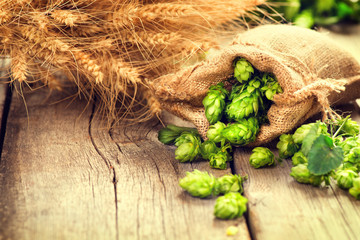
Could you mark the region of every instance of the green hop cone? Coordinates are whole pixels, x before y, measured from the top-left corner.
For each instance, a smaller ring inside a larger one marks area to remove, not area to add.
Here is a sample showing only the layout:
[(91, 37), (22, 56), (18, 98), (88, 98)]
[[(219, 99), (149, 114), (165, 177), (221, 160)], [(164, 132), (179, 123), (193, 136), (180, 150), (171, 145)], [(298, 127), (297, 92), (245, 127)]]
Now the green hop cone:
[(179, 183), (180, 187), (181, 187), (191, 195), (195, 197), (204, 198), (211, 196), (214, 192), (216, 184), (216, 178), (210, 174), (206, 172), (204, 172), (200, 171), (196, 169), (192, 172), (186, 172), (186, 176), (184, 178), (180, 179)]
[(234, 76), (240, 83), (247, 82), (250, 78), (253, 73), (254, 73), (254, 69), (250, 63), (245, 59), (244, 58), (240, 58), (240, 59), (235, 60), (234, 65)]
[(201, 140), (198, 134), (197, 134), (185, 132), (180, 135), (180, 137), (175, 140), (175, 144), (178, 148), (175, 151), (175, 159), (179, 160), (181, 162), (186, 162), (195, 160), (199, 155), (200, 153)]
[(262, 94), (269, 100), (273, 100), (274, 95), (280, 93), (284, 92), (283, 91), (280, 85), (277, 81), (275, 77), (271, 74), (265, 73), (262, 78), (261, 81), (262, 81), (264, 86), (260, 89)]
[(246, 119), (242, 119), (238, 122), (237, 123), (229, 124), (221, 133), (221, 134), (229, 143), (242, 146), (254, 141), (259, 130), (259, 126), (258, 121), (257, 119), (252, 117), (253, 118)]
[(252, 150), (252, 152), (253, 152), (250, 157), (249, 160), (250, 165), (255, 168), (257, 168), (274, 165), (275, 163), (275, 157), (273, 153), (272, 153), (270, 149), (263, 147), (257, 147)]
[(349, 162), (344, 162), (336, 169), (339, 170), (351, 170), (355, 172), (359, 172), (359, 170), (357, 166)]
[(360, 200), (360, 178), (358, 177), (354, 179), (353, 180), (353, 186), (349, 189), (349, 193), (358, 200)]
[(357, 137), (348, 137), (343, 141), (337, 144), (343, 149), (344, 155), (346, 155), (350, 153), (351, 149), (358, 147), (360, 147), (360, 139)]
[(217, 153), (213, 154), (210, 155), (209, 159), (209, 163), (212, 168), (221, 169), (226, 169), (227, 167), (227, 162), (232, 160), (232, 158), (230, 154), (228, 152), (218, 151)]
[(194, 141), (194, 139), (200, 140), (200, 135), (198, 133), (190, 132), (183, 132), (179, 137), (175, 139), (174, 144), (174, 145), (178, 147), (184, 143), (186, 143)]
[(339, 134), (341, 134), (345, 136), (355, 136), (359, 135), (359, 128), (360, 128), (357, 122), (352, 120), (351, 118), (342, 118), (337, 120), (336, 125), (340, 127), (339, 128), (341, 127)]
[(210, 126), (207, 132), (207, 138), (211, 141), (216, 142), (214, 143), (224, 142), (225, 140), (221, 133), (225, 129), (226, 125), (225, 124), (221, 122), (218, 122)]
[(190, 132), (197, 133), (197, 130), (194, 128), (180, 127), (170, 124), (163, 128), (158, 132), (158, 140), (163, 143), (166, 144), (174, 144), (175, 140), (184, 132)]
[(244, 85), (246, 84), (234, 84), (232, 87), (232, 89), (229, 95), (228, 100), (232, 100), (243, 92), (246, 86)]
[(246, 205), (248, 201), (247, 198), (243, 197), (239, 192), (230, 192), (222, 196), (217, 198), (214, 209), (214, 214), (217, 218), (224, 219), (233, 219), (239, 217), (240, 217), (247, 211), (247, 207)]
[(206, 96), (203, 100), (202, 102), (204, 106), (205, 110), (205, 114), (210, 124), (213, 124), (221, 120), (225, 106), (225, 99), (227, 95), (228, 94), (226, 88), (225, 90), (224, 85), (222, 82), (218, 84), (210, 87), (208, 92)]
[(225, 111), (226, 115), (229, 120), (233, 120), (238, 121), (244, 118), (246, 118), (250, 116), (257, 116), (259, 111), (259, 109), (263, 109), (263, 104), (260, 95), (261, 94), (257, 91), (249, 92), (246, 90), (239, 95), (232, 99), (232, 101), (226, 106)]
[(306, 184), (310, 184), (316, 186), (318, 186), (323, 182), (324, 178), (323, 176), (312, 175), (307, 167), (307, 163), (304, 164), (298, 164), (298, 165), (291, 168), (291, 171), (290, 176), (292, 176), (297, 182)]
[(292, 158), (292, 162), (293, 166), (298, 166), (296, 165), (307, 163), (308, 161), (305, 155), (300, 151), (299, 151), (295, 153)]
[(245, 85), (246, 87), (246, 91), (250, 93), (254, 92), (255, 91), (260, 90), (261, 86), (261, 82), (262, 83), (260, 78), (259, 77), (255, 77), (255, 78), (251, 80)]
[(200, 147), (200, 152), (203, 159), (209, 159), (211, 154), (217, 153), (220, 149), (216, 146), (215, 142), (208, 140), (202, 143)]
[[(301, 126), (295, 131), (293, 135), (293, 139), (296, 144), (302, 144), (303, 141), (306, 136), (309, 132), (312, 127), (318, 123), (311, 123), (309, 124), (305, 124)], [(321, 122), (319, 122), (319, 127), (317, 131), (318, 135), (327, 133), (327, 127), (325, 123)]]
[(297, 26), (307, 28), (311, 28), (314, 24), (315, 22), (313, 14), (312, 9), (305, 9), (295, 16), (293, 23)]
[(278, 142), (276, 147), (278, 148), (279, 152), (279, 157), (283, 159), (291, 157), (298, 151), (298, 147), (295, 143), (291, 134), (282, 134), (280, 137), (280, 141)]
[(345, 157), (344, 160), (344, 165), (347, 164), (347, 165), (352, 167), (356, 169), (357, 173), (358, 172), (360, 171), (360, 147), (353, 147)]
[(286, 19), (290, 21), (296, 16), (299, 11), (301, 7), (301, 0), (286, 0), (284, 6), (281, 6), (280, 11), (278, 12), (283, 12)]
[(238, 192), (243, 193), (243, 187), (242, 185), (244, 181), (244, 178), (239, 175), (235, 174), (228, 174), (221, 177), (217, 178), (217, 192), (221, 194), (225, 194), (229, 192)]
[(336, 176), (337, 184), (340, 188), (347, 189), (351, 188), (353, 185), (353, 180), (358, 177), (358, 174), (352, 170), (348, 169), (344, 169), (346, 170), (339, 170), (336, 172)]

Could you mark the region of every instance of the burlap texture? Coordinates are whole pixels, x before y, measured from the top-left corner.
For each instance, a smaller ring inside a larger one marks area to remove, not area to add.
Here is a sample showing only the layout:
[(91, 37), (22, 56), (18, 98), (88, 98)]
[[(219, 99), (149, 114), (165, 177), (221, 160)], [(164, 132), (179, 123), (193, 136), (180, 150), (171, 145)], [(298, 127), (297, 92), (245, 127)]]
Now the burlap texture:
[(216, 56), (175, 73), (161, 77), (154, 82), (153, 87), (155, 94), (162, 104), (163, 108), (181, 117), (194, 123), (204, 137), (209, 125), (205, 116), (202, 101), (210, 86), (227, 79), (233, 74), (233, 62), (236, 57), (244, 57), (256, 68), (264, 72), (272, 72), (285, 92), (274, 96), (274, 101), (268, 113), (270, 125), (263, 125), (253, 146), (267, 143), (282, 134), (290, 131), (318, 112), (323, 112), (324, 118), (333, 115), (329, 105), (347, 102), (360, 96), (360, 65), (353, 57), (325, 35), (315, 31), (288, 25), (265, 25), (247, 31), (238, 35), (230, 46), (223, 48)]

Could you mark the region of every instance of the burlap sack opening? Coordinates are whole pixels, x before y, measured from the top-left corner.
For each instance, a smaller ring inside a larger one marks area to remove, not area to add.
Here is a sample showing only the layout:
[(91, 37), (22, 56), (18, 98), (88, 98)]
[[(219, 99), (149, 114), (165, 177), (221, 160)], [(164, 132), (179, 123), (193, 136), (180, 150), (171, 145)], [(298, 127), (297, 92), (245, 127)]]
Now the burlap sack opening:
[(244, 57), (260, 71), (274, 73), (284, 91), (274, 97), (274, 101), (268, 113), (270, 125), (263, 125), (255, 141), (252, 146), (260, 145), (268, 142), (282, 134), (288, 132), (315, 114), (321, 111), (324, 118), (334, 116), (330, 106), (350, 101), (360, 96), (360, 65), (353, 57), (325, 35), (315, 31), (288, 25), (268, 25), (258, 27), (238, 35), (230, 46), (224, 48), (215, 56), (208, 60), (182, 70), (174, 74), (170, 74), (157, 79), (152, 86), (157, 97), (160, 101), (163, 108), (189, 121), (193, 122), (204, 137), (209, 125), (204, 113), (202, 102), (210, 85), (216, 84), (229, 78), (233, 73), (232, 63), (236, 57)]

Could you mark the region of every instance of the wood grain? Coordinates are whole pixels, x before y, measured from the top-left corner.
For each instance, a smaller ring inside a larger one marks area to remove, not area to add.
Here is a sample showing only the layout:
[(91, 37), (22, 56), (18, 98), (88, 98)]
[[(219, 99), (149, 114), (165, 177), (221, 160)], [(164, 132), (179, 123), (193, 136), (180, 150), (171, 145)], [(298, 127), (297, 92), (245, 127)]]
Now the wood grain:
[[(249, 165), (248, 160), (251, 153), (251, 149), (242, 148), (235, 151), (235, 171), (242, 174), (248, 174), (249, 180), (244, 183), (245, 193), (249, 200), (248, 220), (253, 238), (262, 240), (285, 239), (359, 239), (360, 233), (360, 228), (357, 226), (360, 221), (360, 201), (355, 200), (348, 192), (338, 188), (334, 182), (330, 187), (321, 187), (319, 188), (308, 185), (298, 183), (289, 175), (292, 165), (290, 160), (286, 160), (282, 163), (274, 167), (262, 169), (254, 169)], [(354, 111), (353, 106), (349, 105), (342, 108), (348, 111)], [(359, 121), (360, 119), (359, 115), (354, 112), (353, 119)], [(276, 153), (276, 148), (272, 147), (271, 150)]]
[[(40, 92), (34, 94), (26, 95), (27, 114), (23, 100), (16, 95), (13, 96), (7, 127), (0, 167), (0, 239), (116, 239), (116, 215), (114, 191), (112, 180), (112, 173), (93, 147), (88, 131), (88, 124), (92, 109), (85, 109), (85, 103), (76, 101), (72, 104), (68, 101), (55, 102), (64, 96), (48, 96), (47, 92)], [(79, 116), (84, 109), (83, 115)]]
[[(178, 186), (178, 180), (192, 169), (209, 170), (208, 163), (179, 164), (174, 158), (174, 147), (163, 145), (157, 141), (157, 132), (162, 126), (156, 121), (119, 128), (110, 131), (106, 130), (99, 119), (94, 115), (95, 109), (91, 106), (85, 108), (86, 103), (76, 100), (70, 104), (71, 100), (59, 101), (64, 95), (48, 95), (47, 91), (34, 93), (26, 96), (28, 115), (22, 99), (14, 95), (9, 116), (3, 153), (0, 166), (0, 233), (0, 239), (144, 239), (233, 239), (237, 238), (250, 239), (246, 223), (244, 218), (232, 221), (223, 221), (213, 218), (213, 207), (215, 198), (203, 200), (191, 197)], [(226, 237), (226, 228), (232, 225), (238, 225), (241, 231), (234, 237)], [(218, 176), (230, 172), (230, 169), (226, 171), (210, 171)]]
[(157, 139), (157, 132), (162, 127), (156, 120), (134, 126), (116, 128), (107, 133), (92, 127), (91, 133), (98, 150), (105, 159), (109, 159), (109, 163), (113, 168), (116, 179), (117, 215), (119, 233), (126, 233), (126, 239), (233, 239), (225, 236), (226, 228), (232, 225), (237, 225), (240, 229), (240, 233), (233, 238), (250, 239), (246, 223), (244, 218), (231, 221), (222, 221), (214, 218), (213, 209), (215, 198), (209, 199), (200, 199), (191, 197), (178, 186), (179, 179), (185, 176), (185, 172), (195, 169), (205, 170), (217, 176), (230, 173), (230, 169), (226, 170), (212, 170), (206, 161), (180, 164), (174, 157), (175, 147), (161, 144)]

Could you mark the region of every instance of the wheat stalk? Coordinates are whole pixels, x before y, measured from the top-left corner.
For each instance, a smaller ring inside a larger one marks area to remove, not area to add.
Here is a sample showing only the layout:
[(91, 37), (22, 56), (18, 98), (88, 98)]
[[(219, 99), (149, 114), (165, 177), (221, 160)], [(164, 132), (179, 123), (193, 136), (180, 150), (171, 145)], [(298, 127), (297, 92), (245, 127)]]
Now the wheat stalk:
[(147, 85), (160, 76), (177, 70), (188, 64), (201, 59), (206, 51), (218, 46), (217, 37), (228, 33), (233, 34), (231, 26), (247, 25), (249, 22), (240, 19), (251, 18), (257, 21), (261, 19), (254, 14), (266, 0), (232, 0), (226, 1), (206, 0), (95, 0), (0, 0), (0, 51), (2, 55), (11, 57), (11, 67), (12, 79), (28, 85), (41, 82), (53, 89), (62, 89), (61, 84), (53, 74), (60, 71), (79, 87), (79, 93), (86, 95), (89, 101), (96, 96), (102, 105), (101, 111), (105, 113), (110, 123), (126, 117), (135, 121), (147, 119), (153, 115), (158, 116), (161, 109), (159, 104)]

